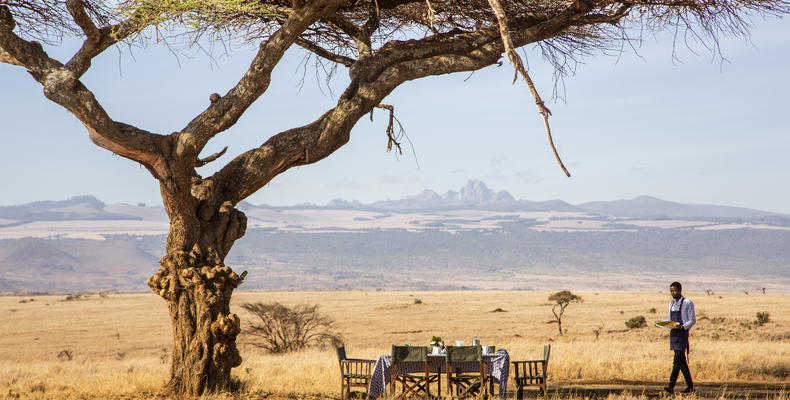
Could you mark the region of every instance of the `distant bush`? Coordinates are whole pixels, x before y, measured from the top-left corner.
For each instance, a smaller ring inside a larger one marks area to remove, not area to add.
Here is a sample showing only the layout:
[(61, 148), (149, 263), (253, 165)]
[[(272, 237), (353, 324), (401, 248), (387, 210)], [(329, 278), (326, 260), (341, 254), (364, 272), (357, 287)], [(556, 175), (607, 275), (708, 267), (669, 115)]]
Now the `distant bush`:
[(245, 303), (241, 307), (260, 319), (260, 324), (252, 324), (247, 330), (248, 334), (259, 337), (260, 341), (251, 343), (272, 353), (286, 353), (310, 347), (324, 347), (328, 345), (336, 346), (342, 343), (340, 336), (333, 332), (334, 320), (321, 313), (317, 304), (313, 305), (302, 304), (291, 308), (276, 302), (270, 303)]
[(65, 349), (58, 353), (57, 358), (61, 360), (71, 361), (73, 358), (73, 352), (69, 349)]
[(421, 299), (417, 298), (414, 299), (414, 304), (421, 304), (424, 302)]
[(625, 322), (626, 327), (630, 329), (634, 329), (646, 327), (646, 321), (645, 317), (640, 315), (632, 318)]
[(770, 316), (768, 312), (758, 312), (757, 311), (756, 316), (755, 324), (759, 326), (763, 326), (766, 323), (770, 321)]
[(655, 308), (650, 308), (649, 313), (654, 314), (657, 312)]

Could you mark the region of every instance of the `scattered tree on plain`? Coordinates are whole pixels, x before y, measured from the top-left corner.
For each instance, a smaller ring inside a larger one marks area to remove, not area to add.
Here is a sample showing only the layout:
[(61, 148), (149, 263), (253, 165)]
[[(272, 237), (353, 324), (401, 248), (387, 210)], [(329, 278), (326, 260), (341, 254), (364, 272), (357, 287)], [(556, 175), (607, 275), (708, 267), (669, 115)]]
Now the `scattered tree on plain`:
[[(316, 163), (346, 144), (354, 124), (378, 107), (389, 111), (390, 124), (386, 132), (387, 149), (398, 148), (400, 137), (393, 126), (392, 107), (381, 102), (402, 83), (429, 76), (476, 70), (499, 63), (504, 52), (532, 91), (547, 130), (549, 112), (538, 95), (515, 49), (532, 43), (541, 47), (546, 60), (563, 74), (581, 57), (596, 50), (616, 50), (639, 39), (641, 32), (668, 30), (683, 31), (707, 41), (714, 48), (720, 34), (746, 35), (751, 18), (789, 14), (787, 0), (723, 0), (719, 1), (621, 0), (570, 1), (520, 0), (221, 0), (187, 1), (122, 0), (117, 2), (94, 0), (0, 0), (0, 62), (20, 66), (42, 85), (44, 96), (68, 110), (86, 127), (90, 139), (97, 145), (144, 166), (158, 183), (170, 224), (165, 256), (160, 261), (160, 268), (148, 281), (149, 287), (167, 302), (173, 327), (174, 348), (167, 392), (193, 394), (230, 390), (230, 370), (242, 363), (235, 341), (240, 329), (239, 318), (229, 310), (231, 294), (244, 278), (223, 263), (234, 242), (245, 234), (247, 219), (235, 206), (289, 168)], [(220, 39), (257, 45), (257, 53), (236, 85), (221, 94), (207, 94), (208, 106), (189, 121), (174, 121), (173, 133), (155, 132), (113, 119), (81, 79), (97, 56), (118, 43), (147, 43), (145, 39), (189, 35), (188, 43)], [(302, 47), (322, 61), (342, 67), (351, 79), (335, 106), (310, 123), (272, 135), (261, 131), (261, 145), (235, 156), (214, 174), (203, 178), (197, 169), (221, 157), (225, 152), (202, 156), (205, 146), (220, 133), (232, 127), (269, 86), (274, 68), (293, 44)], [(65, 36), (83, 38), (82, 46), (67, 60), (55, 60), (47, 52)]]
[(566, 309), (570, 303), (576, 303), (583, 302), (582, 297), (574, 294), (567, 290), (553, 293), (548, 298), (548, 300), (554, 302), (552, 308), (552, 312), (554, 315), (558, 326), (559, 334), (563, 335), (562, 324), (562, 317)]

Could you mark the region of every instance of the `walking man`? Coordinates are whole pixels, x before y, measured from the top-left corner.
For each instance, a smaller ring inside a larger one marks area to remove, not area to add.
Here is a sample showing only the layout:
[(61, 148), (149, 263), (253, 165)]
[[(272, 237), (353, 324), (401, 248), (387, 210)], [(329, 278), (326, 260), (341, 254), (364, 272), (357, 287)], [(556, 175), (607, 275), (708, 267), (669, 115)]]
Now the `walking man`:
[(670, 303), (669, 308), (669, 319), (681, 325), (670, 330), (670, 349), (674, 351), (673, 369), (670, 376), (669, 385), (663, 389), (669, 393), (673, 393), (674, 389), (679, 373), (682, 372), (687, 388), (681, 393), (690, 393), (694, 392), (694, 388), (686, 356), (689, 349), (689, 331), (696, 322), (694, 305), (690, 300), (686, 299), (682, 296), (682, 285), (678, 282), (673, 282), (670, 286), (670, 293), (673, 299)]

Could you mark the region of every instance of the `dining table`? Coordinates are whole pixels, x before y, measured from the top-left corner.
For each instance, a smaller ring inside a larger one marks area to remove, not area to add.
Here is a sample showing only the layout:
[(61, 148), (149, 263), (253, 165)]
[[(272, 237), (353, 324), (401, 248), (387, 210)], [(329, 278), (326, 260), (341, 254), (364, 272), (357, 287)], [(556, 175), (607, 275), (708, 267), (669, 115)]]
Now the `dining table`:
[[(487, 372), (492, 380), (499, 387), (498, 396), (504, 398), (506, 393), (510, 359), (508, 352), (504, 349), (498, 349), (495, 353), (483, 354), (482, 358), (486, 363)], [(391, 379), (391, 373), (392, 363), (390, 354), (382, 354), (376, 361), (372, 371), (367, 393), (372, 400), (380, 397), (385, 391)], [(428, 354), (429, 372), (437, 372), (446, 373), (446, 358), (444, 353), (436, 354)], [(417, 373), (424, 372), (425, 362), (404, 362), (399, 364), (399, 373)], [(457, 369), (464, 371), (477, 371), (479, 366), (476, 362), (466, 362), (452, 365)]]

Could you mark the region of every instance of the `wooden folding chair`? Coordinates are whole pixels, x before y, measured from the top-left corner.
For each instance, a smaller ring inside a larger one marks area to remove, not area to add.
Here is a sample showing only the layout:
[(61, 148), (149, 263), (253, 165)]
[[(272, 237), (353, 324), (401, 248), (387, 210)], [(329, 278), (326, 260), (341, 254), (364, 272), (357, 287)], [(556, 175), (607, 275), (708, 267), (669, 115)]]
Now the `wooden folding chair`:
[(368, 388), (372, 371), (376, 360), (352, 359), (347, 358), (346, 351), (344, 346), (340, 346), (336, 348), (341, 374), (341, 400), (345, 400), (349, 399), (352, 387), (359, 387), (363, 388), (366, 399), (368, 396)]
[(543, 359), (539, 360), (519, 361), (512, 361), (514, 368), (514, 378), (517, 388), (517, 400), (523, 400), (523, 391), (525, 386), (539, 386), (541, 395), (545, 397), (547, 388), (547, 365), (549, 360), (551, 345), (549, 344), (544, 346), (544, 352)]
[(482, 357), (482, 350), (481, 346), (448, 346), (446, 349), (446, 369), (448, 386), (447, 391), (448, 395), (455, 397), (465, 397), (483, 395), (487, 395), (486, 384), (488, 376), (486, 370), (486, 364)]
[[(400, 346), (392, 345), (391, 359), (392, 363), (391, 369), (390, 392), (395, 399), (422, 395), (427, 400), (431, 397), (430, 390), (430, 384), (437, 381), (437, 395), (441, 386), (440, 377), (441, 373), (438, 371), (433, 374), (430, 370), (427, 355), (428, 354), (427, 347), (421, 346)], [(415, 371), (414, 364), (410, 365), (405, 363), (421, 363), (420, 372)], [(401, 393), (396, 395), (396, 384), (401, 383)]]

